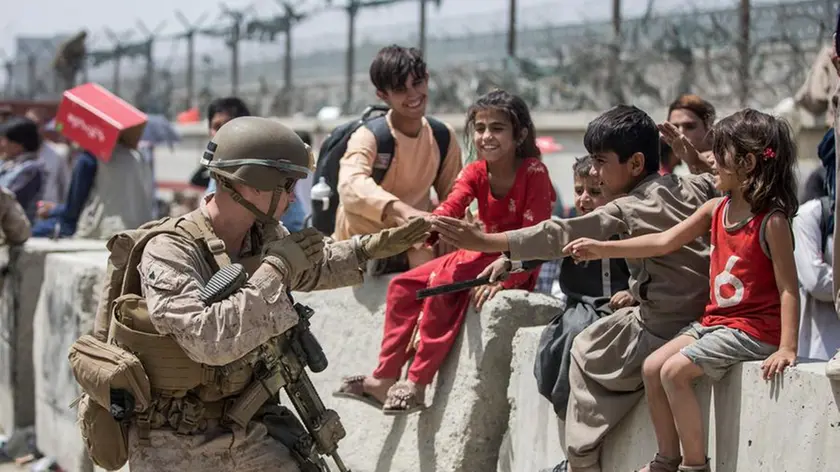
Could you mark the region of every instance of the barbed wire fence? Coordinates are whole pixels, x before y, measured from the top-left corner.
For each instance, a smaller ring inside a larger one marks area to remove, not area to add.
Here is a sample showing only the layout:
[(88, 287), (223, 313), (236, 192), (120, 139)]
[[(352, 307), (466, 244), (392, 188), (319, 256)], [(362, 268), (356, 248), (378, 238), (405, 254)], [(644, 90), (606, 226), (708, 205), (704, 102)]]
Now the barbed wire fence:
[[(749, 46), (741, 47), (740, 11), (734, 1), (732, 8), (708, 11), (699, 4), (676, 11), (658, 10), (652, 0), (643, 16), (621, 19), (619, 41), (613, 40), (613, 25), (609, 20), (564, 26), (545, 12), (556, 10), (556, 1), (521, 9), (517, 14), (517, 57), (507, 57), (507, 11), (499, 10), (457, 18), (429, 21), (426, 56), (431, 69), (430, 108), (434, 113), (461, 112), (481, 93), (498, 86), (522, 95), (534, 109), (546, 111), (600, 110), (610, 106), (618, 100), (632, 102), (642, 107), (660, 107), (681, 93), (695, 92), (714, 102), (767, 108), (796, 93), (816, 55), (830, 41), (837, 1), (825, 0), (804, 1), (753, 5), (750, 10)], [(303, 31), (296, 33), (293, 69), (294, 93), (284, 92), (283, 43), (242, 43), (238, 93), (261, 114), (314, 114), (324, 106), (343, 106), (345, 99), (345, 35), (304, 36)], [(122, 60), (119, 78), (119, 94), (131, 102), (141, 98), (156, 111), (172, 116), (190, 103), (187, 93), (184, 42), (160, 40), (155, 49), (166, 52), (152, 64), (153, 81), (145, 72), (149, 66), (140, 55)], [(59, 95), (49, 65), (60, 38), (29, 38), (27, 45), (28, 54), (0, 55), (12, 77), (2, 90), (5, 98), (57, 99)], [(367, 78), (368, 60), (383, 46), (393, 43), (412, 45), (418, 41), (418, 21), (373, 29), (356, 40), (352, 111), (358, 111), (376, 98)], [(231, 93), (231, 54), (220, 47), (219, 52), (199, 55), (195, 66), (197, 105), (202, 106), (213, 97)], [(111, 89), (114, 76), (112, 62), (94, 60), (86, 75)]]

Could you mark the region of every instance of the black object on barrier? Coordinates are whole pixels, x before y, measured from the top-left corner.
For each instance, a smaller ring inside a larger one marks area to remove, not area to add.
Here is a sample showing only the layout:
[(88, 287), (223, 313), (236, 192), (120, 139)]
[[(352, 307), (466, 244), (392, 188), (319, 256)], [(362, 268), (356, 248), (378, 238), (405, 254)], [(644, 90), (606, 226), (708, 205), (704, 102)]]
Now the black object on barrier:
[(438, 286), (432, 288), (422, 289), (417, 291), (416, 296), (417, 299), (421, 299), (437, 295), (462, 291), (478, 286), (485, 285), (490, 283), (490, 276), (483, 277), (465, 281), (457, 282), (451, 284)]

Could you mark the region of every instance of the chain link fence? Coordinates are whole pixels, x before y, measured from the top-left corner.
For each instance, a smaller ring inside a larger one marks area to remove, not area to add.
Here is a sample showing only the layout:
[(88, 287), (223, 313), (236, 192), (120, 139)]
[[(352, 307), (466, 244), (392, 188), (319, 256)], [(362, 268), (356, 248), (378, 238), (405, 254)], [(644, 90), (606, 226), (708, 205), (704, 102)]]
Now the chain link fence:
[[(737, 104), (741, 98), (748, 106), (769, 107), (792, 95), (801, 84), (816, 54), (827, 44), (833, 29), (836, 2), (825, 0), (756, 4), (751, 8), (748, 48), (742, 46), (741, 13), (733, 1), (733, 8), (710, 11), (687, 6), (678, 11), (655, 9), (652, 0), (643, 16), (622, 19), (618, 37), (611, 21), (561, 25), (556, 2), (549, 2), (518, 10), (516, 58), (507, 57), (507, 12), (503, 10), (475, 14), (465, 18), (431, 19), (428, 24), (426, 55), (431, 68), (430, 103), (433, 112), (463, 112), (476, 95), (498, 86), (520, 93), (537, 111), (599, 110), (621, 101), (631, 101), (642, 107), (660, 107), (682, 92), (696, 92), (716, 103)], [(240, 43), (239, 93), (261, 114), (316, 113), (321, 107), (346, 105), (346, 35), (306, 36), (305, 27), (296, 33), (292, 93), (284, 92), (282, 43)], [(171, 115), (187, 107), (184, 44), (156, 42), (155, 51), (169, 51), (168, 60), (157, 59), (150, 67), (143, 59), (122, 60), (119, 78), (119, 95), (152, 111)], [(60, 37), (27, 46), (31, 52), (6, 63), (13, 77), (3, 90), (6, 97), (46, 99), (59, 97), (49, 64)], [(417, 21), (360, 32), (356, 41), (352, 110), (360, 110), (374, 98), (366, 73), (370, 58), (383, 46), (391, 43), (416, 44), (418, 35)], [(215, 53), (196, 55), (195, 84), (199, 104), (232, 91), (230, 51), (222, 48)], [(114, 62), (107, 62), (88, 68), (87, 77), (114, 89)]]

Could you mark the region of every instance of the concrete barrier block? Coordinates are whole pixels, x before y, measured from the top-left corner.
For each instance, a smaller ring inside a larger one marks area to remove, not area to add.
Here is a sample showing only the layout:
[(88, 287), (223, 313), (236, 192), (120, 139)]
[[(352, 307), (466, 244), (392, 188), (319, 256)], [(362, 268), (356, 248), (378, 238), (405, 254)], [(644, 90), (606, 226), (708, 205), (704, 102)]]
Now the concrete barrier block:
[(70, 346), (82, 335), (92, 330), (103, 278), (109, 252), (78, 252), (80, 253), (50, 254), (46, 257), (47, 267), (34, 316), (33, 351), (35, 382), (35, 403), (37, 448), (46, 456), (53, 457), (64, 470), (78, 472), (91, 472), (93, 467), (80, 436), (76, 421), (77, 415), (76, 409), (68, 406), (82, 393), (69, 367), (67, 357)]
[(7, 253), (0, 259), (6, 260), (9, 266), (9, 272), (3, 281), (2, 294), (0, 298), (0, 428), (9, 433), (16, 428), (34, 424), (34, 391), (32, 353), (32, 321), (45, 270), (45, 258), (47, 254), (86, 251), (105, 251), (105, 241), (76, 240), (70, 239), (54, 241), (42, 238), (32, 238), (21, 248), (13, 249), (11, 254)]
[(507, 392), (510, 409), (509, 425), (499, 455), (498, 472), (538, 471), (544, 468), (551, 468), (565, 458), (564, 448), (562, 444), (564, 423), (555, 413), (552, 404), (538, 392), (536, 381), (533, 372), (533, 367), (539, 340), (544, 327), (532, 327), (518, 330), (513, 340), (512, 347), (513, 351), (510, 384)]
[(508, 419), (507, 394), (512, 352), (511, 345), (515, 331), (521, 327), (545, 324), (560, 310), (560, 301), (547, 296), (519, 291), (502, 292), (489, 302), (480, 313), (469, 312), (457, 342), (427, 394), (427, 402), (432, 407), (422, 413), (400, 418), (387, 417), (369, 406), (353, 401), (330, 397), (344, 375), (369, 374), (375, 369), (383, 330), (385, 294), (389, 278), (367, 281), (363, 288), (345, 288), (332, 291), (295, 294), (296, 299), (317, 311), (312, 320), (312, 329), (321, 342), (331, 363), (326, 371), (311, 376), (327, 406), (339, 412), (348, 435), (340, 444), (339, 453), (352, 470), (375, 472), (493, 471), (496, 467), (499, 450)]
[[(735, 367), (719, 382), (714, 384), (704, 379), (697, 382), (696, 389), (704, 417), (709, 455), (712, 459), (712, 471), (724, 472), (805, 471), (836, 471), (840, 458), (840, 411), (837, 404), (840, 399), (840, 383), (829, 381), (824, 373), (825, 362), (805, 362), (789, 370), (779, 379), (767, 382), (761, 378), (761, 362), (748, 362)], [(510, 389), (511, 413), (509, 430), (499, 463), (499, 472), (530, 471), (556, 464), (562, 457), (564, 447), (554, 429), (555, 424), (563, 425), (556, 417), (550, 404), (539, 396), (532, 376), (525, 375), (532, 367), (541, 328), (521, 329), (514, 340), (513, 374)], [(602, 472), (622, 472), (635, 469), (650, 461), (656, 451), (656, 442), (649, 416), (647, 402), (643, 399), (607, 437), (602, 448)]]

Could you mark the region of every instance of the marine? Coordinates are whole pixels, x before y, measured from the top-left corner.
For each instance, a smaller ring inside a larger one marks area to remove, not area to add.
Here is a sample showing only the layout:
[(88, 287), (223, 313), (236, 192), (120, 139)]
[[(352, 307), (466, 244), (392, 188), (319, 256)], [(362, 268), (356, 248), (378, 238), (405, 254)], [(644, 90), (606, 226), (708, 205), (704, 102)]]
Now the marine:
[[(267, 393), (255, 404), (249, 392), (261, 393), (260, 385), (266, 385), (266, 357), (277, 357), (276, 341), (301, 321), (290, 291), (312, 291), (360, 284), (366, 261), (399, 254), (425, 238), (430, 225), (421, 218), (378, 233), (335, 243), (312, 228), (290, 234), (278, 221), (292, 200), (295, 182), (308, 176), (314, 164), (311, 151), (292, 130), (271, 119), (241, 116), (223, 125), (209, 143), (202, 161), (218, 184), (217, 193), (207, 196), (198, 209), (181, 218), (145, 225), (140, 231), (166, 230), (143, 241), (142, 252), (127, 257), (125, 279), (119, 288), (107, 280), (103, 299), (109, 301), (98, 310), (94, 338), (120, 347), (141, 361), (149, 386), (141, 375), (135, 375), (134, 394), (123, 417), (119, 406), (109, 408), (114, 418), (133, 418), (124, 422), (128, 461), (132, 472), (169, 470), (264, 471), (288, 472), (318, 470), (287, 437), (299, 424), (279, 402), (275, 391)], [(216, 273), (232, 264), (240, 264), (248, 275), (246, 282), (224, 298), (209, 300), (202, 292)], [(84, 376), (71, 349), (71, 365), (85, 391)], [(129, 233), (108, 242), (113, 256)], [(82, 429), (91, 424), (80, 408)], [(110, 402), (121, 395), (111, 384)]]

